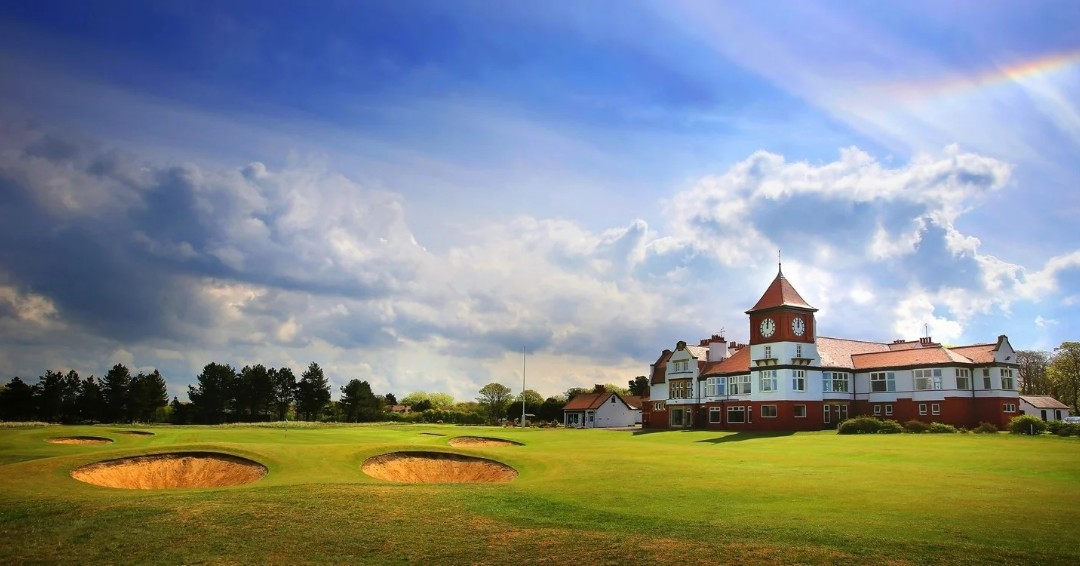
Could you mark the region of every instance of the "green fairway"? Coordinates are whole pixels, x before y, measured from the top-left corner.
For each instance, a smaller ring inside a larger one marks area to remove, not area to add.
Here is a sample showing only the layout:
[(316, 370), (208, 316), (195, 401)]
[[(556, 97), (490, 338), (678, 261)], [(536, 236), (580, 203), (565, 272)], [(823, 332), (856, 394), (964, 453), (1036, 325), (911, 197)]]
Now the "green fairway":
[[(0, 429), (0, 563), (450, 563), (762, 563), (1080, 563), (1080, 439), (999, 435), (838, 435), (831, 433), (756, 435), (699, 431), (634, 434), (629, 432), (408, 425), (297, 427), (153, 427), (154, 436), (121, 434), (132, 427), (98, 426)], [(269, 473), (254, 484), (227, 488), (145, 491), (104, 488), (81, 483), (68, 476), (73, 467), (105, 459), (173, 450), (212, 450), (247, 457), (268, 466)], [(426, 448), (483, 456), (514, 466), (521, 474), (508, 484), (393, 484), (368, 477), (359, 470), (365, 458), (393, 450)], [(491, 436), (523, 442), (523, 446), (450, 448), (447, 442), (457, 435)], [(62, 445), (46, 443), (47, 437), (98, 435), (116, 441), (106, 445)]]

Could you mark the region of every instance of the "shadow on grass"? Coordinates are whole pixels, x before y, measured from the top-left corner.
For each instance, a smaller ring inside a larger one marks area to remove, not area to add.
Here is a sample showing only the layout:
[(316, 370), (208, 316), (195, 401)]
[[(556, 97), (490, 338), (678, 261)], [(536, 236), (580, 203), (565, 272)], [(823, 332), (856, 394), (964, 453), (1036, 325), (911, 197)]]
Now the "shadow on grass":
[(780, 431), (778, 432), (737, 432), (723, 436), (709, 439), (701, 440), (697, 442), (711, 443), (716, 444), (730, 442), (735, 442), (758, 439), (773, 438), (790, 436), (795, 433), (791, 431)]

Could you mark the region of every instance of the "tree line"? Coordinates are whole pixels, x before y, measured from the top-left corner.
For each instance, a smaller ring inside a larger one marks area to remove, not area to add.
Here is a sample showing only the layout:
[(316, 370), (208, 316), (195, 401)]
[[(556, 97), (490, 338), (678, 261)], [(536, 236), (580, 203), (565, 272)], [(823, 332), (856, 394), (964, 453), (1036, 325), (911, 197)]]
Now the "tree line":
[(1052, 351), (1022, 350), (1016, 352), (1020, 392), (1025, 395), (1042, 395), (1051, 396), (1069, 405), (1074, 414), (1080, 413), (1080, 342), (1066, 341)]
[(65, 373), (50, 370), (38, 378), (38, 383), (31, 385), (16, 376), (0, 391), (0, 421), (37, 421), (67, 423), (86, 422), (147, 422), (159, 420), (168, 400), (165, 380), (157, 370), (132, 376), (129, 369), (121, 364), (115, 364), (102, 379), (91, 375), (83, 379), (74, 369)]

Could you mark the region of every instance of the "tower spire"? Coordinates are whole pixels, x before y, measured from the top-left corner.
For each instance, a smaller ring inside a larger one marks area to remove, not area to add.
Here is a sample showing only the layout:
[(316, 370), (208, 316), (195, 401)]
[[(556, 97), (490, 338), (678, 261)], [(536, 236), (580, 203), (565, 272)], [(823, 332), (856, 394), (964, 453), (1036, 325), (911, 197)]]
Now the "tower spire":
[(778, 275), (782, 276), (782, 260), (781, 251), (782, 250), (778, 249)]

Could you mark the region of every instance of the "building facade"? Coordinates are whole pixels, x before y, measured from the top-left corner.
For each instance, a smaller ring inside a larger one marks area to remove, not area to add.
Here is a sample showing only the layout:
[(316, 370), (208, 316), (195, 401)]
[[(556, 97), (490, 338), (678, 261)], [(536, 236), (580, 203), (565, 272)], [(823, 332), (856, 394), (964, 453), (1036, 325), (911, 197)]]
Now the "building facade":
[(883, 343), (817, 336), (816, 310), (803, 299), (780, 271), (758, 302), (749, 311), (750, 344), (729, 343), (719, 334), (692, 345), (679, 341), (673, 350), (665, 350), (650, 369), (650, 398), (643, 402), (643, 423), (646, 428), (694, 428), (765, 431), (774, 430), (819, 430), (833, 428), (850, 416), (869, 415), (906, 422), (911, 419), (971, 428), (985, 421), (1003, 428), (1011, 417), (1019, 414), (1015, 353), (1004, 334), (991, 343), (948, 347), (925, 337), (918, 340)]

